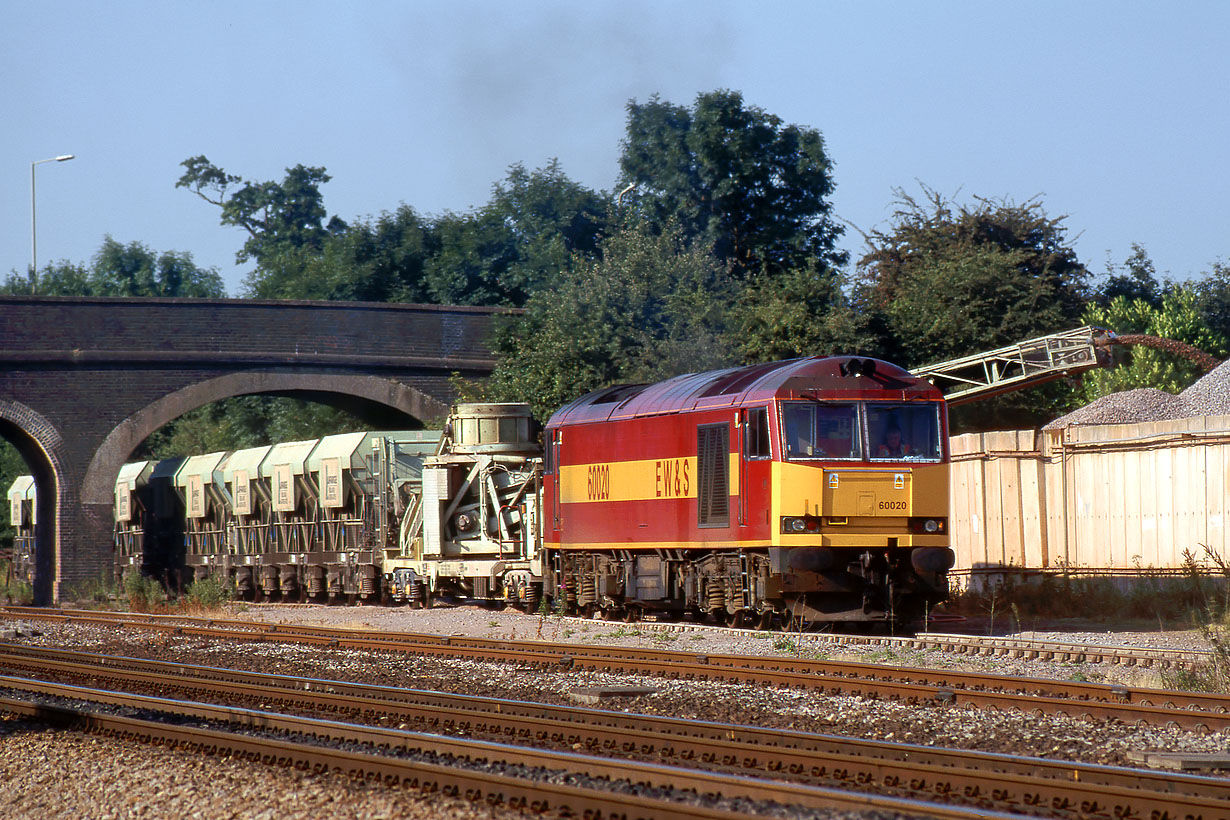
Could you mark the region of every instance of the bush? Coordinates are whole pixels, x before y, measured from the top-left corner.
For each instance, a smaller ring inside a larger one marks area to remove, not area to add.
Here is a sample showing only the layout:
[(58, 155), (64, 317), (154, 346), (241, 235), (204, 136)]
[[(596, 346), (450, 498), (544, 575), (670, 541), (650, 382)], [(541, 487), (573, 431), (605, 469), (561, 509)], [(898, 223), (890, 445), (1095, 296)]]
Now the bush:
[(130, 610), (136, 612), (147, 612), (166, 603), (166, 597), (165, 592), (161, 584), (156, 580), (143, 575), (139, 572), (135, 571), (124, 575), (123, 584), (124, 593), (128, 600)]
[(190, 607), (200, 609), (217, 609), (235, 598), (235, 592), (230, 582), (225, 582), (214, 576), (209, 576), (191, 583), (185, 592), (185, 604)]

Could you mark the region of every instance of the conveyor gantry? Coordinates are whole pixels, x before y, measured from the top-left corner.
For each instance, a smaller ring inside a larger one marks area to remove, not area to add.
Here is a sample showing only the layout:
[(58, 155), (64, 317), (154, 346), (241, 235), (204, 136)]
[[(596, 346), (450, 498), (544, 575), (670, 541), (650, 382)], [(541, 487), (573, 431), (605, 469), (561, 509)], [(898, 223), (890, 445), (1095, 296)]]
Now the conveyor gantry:
[(1116, 334), (1106, 329), (1086, 326), (1032, 339), (997, 349), (914, 369), (914, 374), (931, 382), (944, 391), (948, 405), (954, 406), (1045, 383), (1110, 363), (1109, 345), (1113, 343)]

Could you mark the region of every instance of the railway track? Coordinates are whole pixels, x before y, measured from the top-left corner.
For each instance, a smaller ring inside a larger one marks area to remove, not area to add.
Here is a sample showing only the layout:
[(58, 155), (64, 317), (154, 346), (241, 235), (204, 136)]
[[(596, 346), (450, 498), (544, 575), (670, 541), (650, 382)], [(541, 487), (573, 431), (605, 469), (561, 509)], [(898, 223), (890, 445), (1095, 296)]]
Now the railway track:
[(1111, 719), (1138, 725), (1174, 726), (1206, 732), (1230, 728), (1230, 696), (1082, 682), (1010, 677), (948, 670), (921, 669), (776, 656), (706, 655), (659, 649), (554, 644), (535, 641), (498, 641), (473, 637), (374, 632), (333, 628), (161, 616), (10, 608), (4, 613), (63, 622), (152, 629), (200, 637), (257, 642), (290, 642), (346, 649), (361, 649), (521, 663), (546, 668), (581, 670), (810, 689), (832, 694), (898, 699), (906, 702), (957, 705), (1094, 719)]
[[(874, 647), (902, 651), (936, 651), (969, 656), (1016, 658), (1071, 663), (1094, 663), (1135, 667), (1165, 669), (1189, 668), (1210, 659), (1210, 650), (1106, 645), (1050, 640), (1033, 637), (1005, 637), (926, 632), (909, 635), (877, 635), (791, 632), (772, 634), (778, 638), (790, 642), (800, 649), (826, 650), (847, 647), (861, 648)], [(686, 631), (699, 634), (747, 636), (748, 629), (707, 624), (644, 620), (630, 626), (638, 631), (659, 634), (668, 634)], [(0, 613), (33, 618), (48, 612), (70, 612), (78, 616), (93, 614), (83, 610), (74, 611), (10, 606), (0, 608)], [(187, 619), (182, 617), (115, 612), (106, 615), (141, 622), (163, 618), (209, 622), (205, 619)], [(602, 623), (579, 617), (566, 616), (558, 620), (572, 629)], [(263, 622), (246, 622), (257, 628), (269, 626)]]
[[(846, 795), (844, 808), (869, 808), (866, 799), (937, 800), (971, 809), (1056, 817), (1230, 817), (1230, 791), (1225, 780), (847, 738), (430, 692), (15, 646), (0, 646), (0, 669), (38, 675), (39, 679), (0, 677), (0, 687), (34, 696), (70, 698), (124, 708), (172, 713), (177, 716), (314, 737), (466, 761), (503, 760), (525, 766), (631, 779), (660, 788), (672, 783), (686, 791), (721, 794), (728, 799), (769, 800), (813, 808), (834, 807), (833, 788)], [(365, 727), (237, 707), (235, 702), (364, 721)], [(749, 792), (748, 774), (783, 782), (777, 795), (766, 793), (763, 779)], [(207, 700), (203, 703), (130, 694), (134, 688)], [(548, 747), (544, 749), (452, 737), (458, 733)], [(372, 728), (370, 724), (392, 721), (415, 728), (414, 732)], [(577, 754), (558, 749), (586, 750), (593, 755), (621, 754), (620, 760), (598, 756), (579, 763)], [(970, 816), (942, 814), (933, 803), (920, 813), (929, 816)], [(66, 678), (92, 682), (87, 688), (47, 678)], [(682, 767), (673, 775), (662, 774), (663, 762)], [(878, 804), (878, 808), (907, 811), (903, 805)], [(92, 688), (102, 683), (126, 692)], [(851, 790), (863, 793), (851, 802)]]

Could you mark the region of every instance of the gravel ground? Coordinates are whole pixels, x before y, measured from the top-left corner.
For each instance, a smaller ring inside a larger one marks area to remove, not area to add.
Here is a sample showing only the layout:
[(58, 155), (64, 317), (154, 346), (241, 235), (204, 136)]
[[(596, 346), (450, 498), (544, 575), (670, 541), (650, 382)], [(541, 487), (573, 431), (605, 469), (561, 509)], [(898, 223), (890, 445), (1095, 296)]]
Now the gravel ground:
[[(678, 681), (583, 672), (547, 671), (458, 659), (419, 658), (390, 653), (325, 650), (289, 645), (248, 646), (166, 634), (32, 623), (19, 625), (17, 640), (63, 648), (78, 648), (141, 657), (565, 704), (574, 688), (601, 685), (647, 686), (655, 694), (607, 703), (606, 708), (687, 718), (742, 723), (887, 740), (1122, 765), (1131, 751), (1221, 752), (1230, 747), (1230, 733), (1196, 734), (1175, 729), (1137, 728), (1110, 723), (940, 707), (914, 707), (900, 703), (731, 684)], [(334, 777), (319, 778), (199, 758), (12, 722), (0, 725), (0, 817), (136, 818), (180, 815), (186, 817), (471, 817), (469, 806), (436, 807), (407, 796), (359, 787)], [(820, 640), (804, 638), (791, 648), (783, 635), (758, 636), (672, 624), (672, 631), (652, 632), (631, 625), (536, 617), (464, 607), (420, 611), (400, 609), (249, 605), (237, 613), (241, 618), (373, 629), (646, 646), (708, 653), (821, 654), (910, 665), (979, 669), (1028, 676), (1142, 683), (1143, 670), (1088, 664), (1067, 664), (879, 649), (834, 651)], [(1039, 633), (1047, 639), (1112, 643), (1189, 646), (1191, 633), (1067, 633)]]
[(412, 820), (487, 818), (501, 816), (485, 810), (477, 811), (466, 802), (438, 796), (426, 798), (369, 787), (336, 775), (309, 775), (227, 759), (211, 758), (124, 741), (52, 729), (18, 720), (0, 718), (0, 817), (15, 820), (119, 820), (178, 818), (209, 820), (320, 820), (381, 820), (397, 818)]

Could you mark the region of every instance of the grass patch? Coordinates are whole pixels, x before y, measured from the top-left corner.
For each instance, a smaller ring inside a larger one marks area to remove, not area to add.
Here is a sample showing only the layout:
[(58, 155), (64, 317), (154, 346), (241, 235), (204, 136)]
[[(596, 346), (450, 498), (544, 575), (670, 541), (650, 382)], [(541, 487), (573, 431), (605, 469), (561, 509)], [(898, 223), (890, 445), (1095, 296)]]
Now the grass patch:
[(11, 562), (4, 560), (0, 560), (0, 578), (4, 578), (4, 585), (3, 590), (0, 594), (7, 604), (24, 605), (30, 605), (33, 601), (33, 588), (28, 582), (15, 578)]
[[(1016, 630), (1039, 620), (1078, 619), (1101, 623), (1118, 623), (1135, 620), (1157, 624), (1159, 628), (1190, 628), (1193, 623), (1206, 619), (1210, 601), (1224, 601), (1230, 588), (1230, 574), (1224, 575), (1199, 566), (1193, 557), (1189, 571), (1183, 574), (1143, 571), (1130, 579), (1087, 576), (1065, 573), (1026, 576), (1018, 572), (1006, 572), (995, 580), (976, 589), (969, 588), (952, 597), (944, 606), (948, 612), (987, 619), (989, 634), (1006, 629)], [(1224, 602), (1215, 608), (1224, 612)]]

